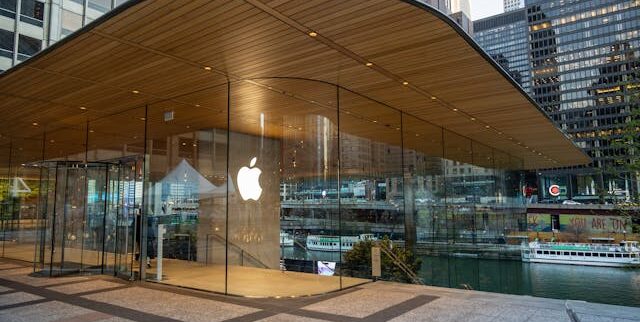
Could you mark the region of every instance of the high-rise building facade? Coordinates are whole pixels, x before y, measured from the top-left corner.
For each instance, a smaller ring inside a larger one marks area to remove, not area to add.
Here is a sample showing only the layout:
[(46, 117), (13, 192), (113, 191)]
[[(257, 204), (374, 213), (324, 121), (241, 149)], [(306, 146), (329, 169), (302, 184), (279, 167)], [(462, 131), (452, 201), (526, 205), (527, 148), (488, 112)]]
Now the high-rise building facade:
[(471, 17), (471, 10), (470, 1), (468, 0), (452, 0), (451, 3), (451, 12), (454, 13), (459, 12), (463, 12), (467, 17)]
[(34, 55), (41, 50), (79, 29), (127, 0), (0, 0), (0, 72), (8, 69)]
[(584, 202), (599, 202), (625, 199), (638, 192), (636, 174), (624, 173), (624, 166), (619, 166), (628, 162), (629, 154), (612, 146), (612, 142), (620, 137), (620, 130), (628, 120), (632, 105), (628, 91), (638, 83), (636, 76), (640, 68), (640, 1), (599, 0), (585, 1), (528, 0), (526, 4), (532, 77), (531, 88), (532, 96), (548, 114), (594, 161), (590, 166), (539, 171), (539, 185), (543, 199), (549, 198), (548, 185), (557, 184), (567, 193), (559, 197)]
[(474, 38), (483, 49), (495, 60), (530, 94), (530, 80), (531, 76), (528, 52), (528, 27), (526, 19), (526, 11), (522, 9), (516, 11), (508, 12), (483, 19), (474, 21)]
[(517, 10), (524, 7), (524, 0), (503, 0), (504, 11), (506, 12), (511, 11)]
[(18, 63), (25, 60), (36, 53), (41, 50), (44, 27), (44, 2), (33, 0), (0, 0), (0, 71), (5, 70)]
[(469, 35), (473, 35), (473, 23), (470, 17), (471, 16), (470, 11), (471, 11), (470, 6), (469, 0), (417, 0), (420, 2), (424, 3), (433, 7), (437, 9), (447, 15), (452, 19)]

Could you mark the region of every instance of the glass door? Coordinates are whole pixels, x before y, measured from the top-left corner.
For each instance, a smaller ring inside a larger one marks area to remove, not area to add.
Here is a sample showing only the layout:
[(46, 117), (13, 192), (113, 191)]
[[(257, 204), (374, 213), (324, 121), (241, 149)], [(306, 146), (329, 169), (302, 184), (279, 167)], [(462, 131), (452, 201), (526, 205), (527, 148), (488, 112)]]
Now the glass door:
[(142, 184), (141, 160), (137, 159), (126, 159), (113, 162), (95, 162), (91, 163), (67, 162), (49, 162), (42, 165), (41, 217), (44, 223), (38, 236), (38, 250), (36, 254), (36, 267), (51, 275), (62, 275), (76, 273), (89, 273), (119, 275), (126, 278), (134, 277), (134, 257), (139, 248), (136, 229), (140, 211)]
[(109, 249), (113, 249), (114, 259), (114, 266), (112, 272), (116, 275), (125, 278), (133, 279), (139, 269), (139, 265), (135, 265), (136, 260), (139, 256), (140, 250), (140, 221), (143, 183), (142, 178), (142, 161), (139, 157), (130, 159), (119, 160), (117, 168), (117, 180), (112, 181), (113, 190), (118, 192), (110, 195), (114, 197), (110, 203), (109, 218), (114, 218), (114, 225), (109, 227), (113, 230), (115, 238), (113, 243), (108, 243)]

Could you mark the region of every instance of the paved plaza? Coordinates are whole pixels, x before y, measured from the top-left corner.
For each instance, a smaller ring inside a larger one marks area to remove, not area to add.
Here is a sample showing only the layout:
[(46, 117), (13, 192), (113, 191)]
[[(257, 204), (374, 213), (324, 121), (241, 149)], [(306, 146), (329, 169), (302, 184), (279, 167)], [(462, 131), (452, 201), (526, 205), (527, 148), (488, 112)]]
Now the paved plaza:
[(31, 265), (21, 262), (0, 259), (0, 321), (204, 321), (430, 321), (572, 321), (567, 312), (567, 307), (572, 308), (578, 321), (640, 321), (640, 308), (634, 308), (597, 304), (482, 292), (382, 282), (364, 284), (342, 291), (324, 295), (293, 298), (274, 298), (264, 299), (227, 296), (152, 283), (128, 282), (120, 279), (102, 276), (78, 276), (54, 278), (33, 277)]

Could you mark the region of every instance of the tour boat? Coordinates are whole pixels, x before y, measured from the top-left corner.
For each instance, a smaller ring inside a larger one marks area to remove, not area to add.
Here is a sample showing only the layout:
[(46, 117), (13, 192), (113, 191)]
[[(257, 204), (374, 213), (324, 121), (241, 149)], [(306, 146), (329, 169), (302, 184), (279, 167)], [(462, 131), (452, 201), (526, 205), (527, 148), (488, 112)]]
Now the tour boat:
[(351, 250), (355, 244), (361, 241), (370, 240), (378, 240), (373, 234), (361, 234), (358, 236), (341, 236), (315, 235), (308, 235), (306, 241), (306, 246), (308, 250), (329, 251), (342, 251), (342, 252)]
[(280, 246), (285, 247), (290, 247), (294, 246), (294, 240), (292, 236), (288, 233), (284, 232), (280, 232)]
[(630, 266), (640, 266), (640, 249), (637, 241), (623, 241), (618, 244), (597, 244), (575, 243), (543, 243), (535, 241), (530, 243), (522, 249), (522, 262), (567, 264), (593, 266), (625, 267)]

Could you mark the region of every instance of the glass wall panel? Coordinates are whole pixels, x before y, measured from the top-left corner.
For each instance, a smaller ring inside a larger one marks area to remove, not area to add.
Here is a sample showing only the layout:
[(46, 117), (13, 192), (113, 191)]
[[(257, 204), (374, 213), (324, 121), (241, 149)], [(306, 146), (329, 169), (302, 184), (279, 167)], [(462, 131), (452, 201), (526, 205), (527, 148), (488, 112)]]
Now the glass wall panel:
[(11, 197), (10, 194), (11, 181), (10, 176), (11, 152), (11, 139), (7, 137), (0, 137), (1, 146), (0, 147), (0, 257), (4, 257), (4, 246), (6, 238), (5, 231), (5, 222), (10, 216)]
[[(349, 243), (345, 250), (350, 250), (356, 242), (370, 239), (388, 239), (392, 241), (404, 241), (405, 233), (403, 172), (402, 127), (401, 112), (346, 90), (340, 90), (340, 157), (341, 161), (340, 174), (340, 213), (342, 238)], [(371, 265), (354, 260), (355, 253), (351, 253), (343, 262), (345, 276), (350, 276), (371, 278)], [(382, 277), (386, 279), (397, 279), (396, 271), (382, 271)], [(410, 235), (415, 236), (415, 227), (409, 227)]]
[(473, 197), (474, 207), (474, 214), (470, 223), (471, 239), (467, 238), (467, 242), (475, 243), (479, 242), (483, 243), (490, 242), (505, 244), (505, 238), (503, 229), (496, 224), (504, 220), (504, 213), (496, 205), (497, 201), (496, 186), (496, 175), (494, 169), (494, 160), (493, 149), (479, 143), (473, 141), (472, 145), (473, 155), (473, 164), (471, 171), (473, 175), (471, 183), (471, 190)]
[[(410, 230), (411, 225), (415, 225), (416, 235), (416, 243), (432, 243), (445, 237), (446, 229), (439, 224), (439, 220), (446, 217), (444, 162), (442, 158), (443, 151), (442, 128), (438, 127), (412, 116), (403, 115), (403, 130), (404, 164), (405, 173), (404, 178), (405, 210), (405, 229)], [(406, 235), (406, 242), (410, 244), (410, 234)]]
[(147, 152), (148, 162), (146, 194), (147, 237), (146, 250), (148, 267), (146, 277), (156, 281), (219, 292), (225, 292), (226, 233), (227, 181), (227, 83), (213, 87), (149, 106), (147, 120)]
[(444, 132), (444, 148), (445, 168), (446, 180), (445, 178), (446, 191), (447, 213), (442, 224), (447, 227), (445, 239), (448, 243), (453, 244), (459, 239), (466, 240), (478, 238), (484, 238), (484, 235), (476, 235), (473, 228), (473, 219), (475, 215), (475, 204), (476, 200), (474, 186), (474, 173), (472, 144), (470, 139), (461, 136), (446, 130)]
[(232, 83), (230, 107), (229, 175), (233, 184), (229, 185), (228, 233), (228, 293), (265, 296), (274, 295), (280, 296), (322, 293), (340, 288), (340, 279), (337, 275), (340, 263), (340, 247), (338, 211), (338, 119), (336, 105), (337, 87), (320, 82), (292, 79), (263, 79), (252, 82)]
[(146, 107), (138, 107), (94, 120), (88, 123), (87, 136), (87, 158), (85, 191), (86, 205), (85, 209), (83, 262), (85, 269), (130, 277), (146, 262), (140, 260), (142, 233), (144, 166)]
[(31, 139), (13, 138), (11, 142), (10, 160), (7, 184), (3, 203), (5, 211), (2, 218), (3, 236), (3, 257), (27, 261), (34, 261), (36, 236), (38, 224), (38, 199), (40, 184), (40, 171), (35, 162), (42, 159), (42, 137), (36, 137)]

